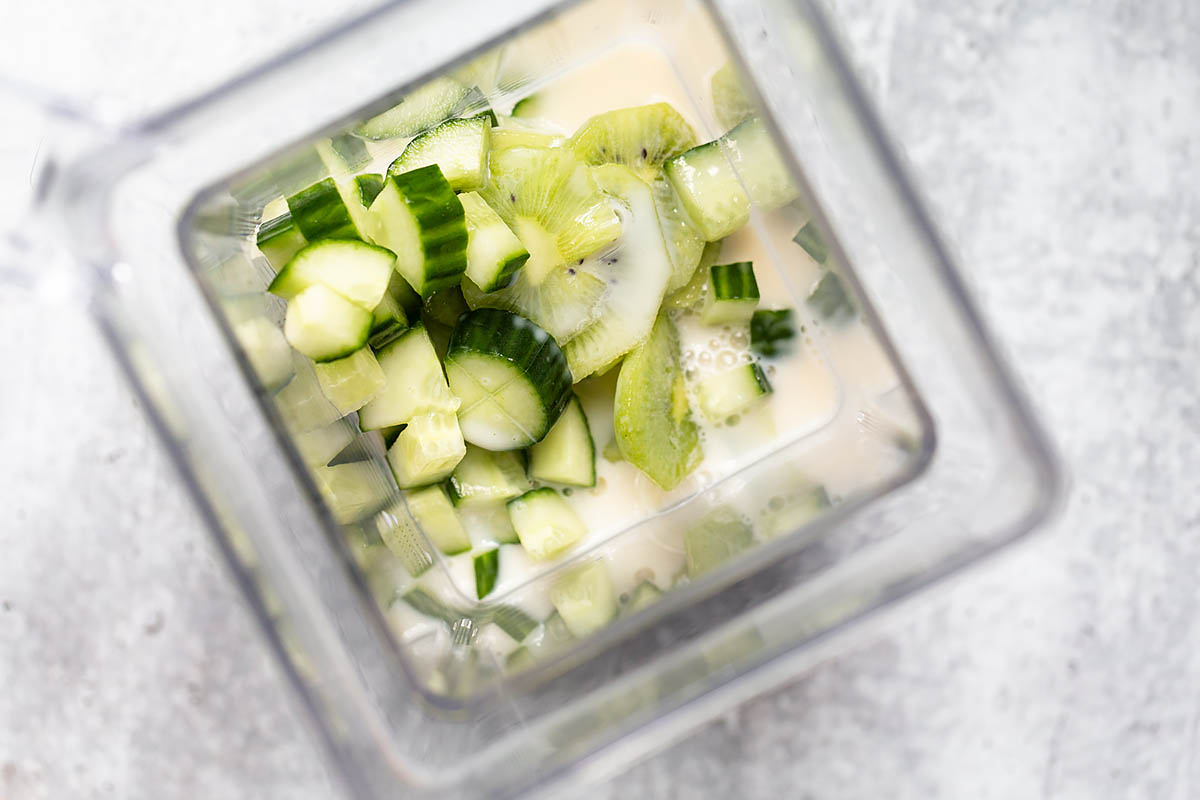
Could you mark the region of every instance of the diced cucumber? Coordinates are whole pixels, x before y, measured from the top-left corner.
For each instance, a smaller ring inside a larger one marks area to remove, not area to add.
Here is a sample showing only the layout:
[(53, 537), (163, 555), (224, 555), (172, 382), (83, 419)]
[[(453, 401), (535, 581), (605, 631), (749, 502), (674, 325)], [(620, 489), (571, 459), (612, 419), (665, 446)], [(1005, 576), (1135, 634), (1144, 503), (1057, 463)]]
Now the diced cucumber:
[(376, 517), (376, 527), (380, 537), (387, 548), (402, 564), (410, 576), (417, 577), (427, 571), (434, 563), (434, 556), (415, 519), (405, 503), (399, 501), (382, 510)]
[(292, 440), (306, 465), (313, 466), (325, 466), (336, 456), (349, 445), (356, 435), (353, 425), (348, 421), (340, 419), (329, 424), (306, 431), (296, 431), (293, 435)]
[(536, 629), (539, 623), (518, 607), (510, 605), (499, 605), (492, 609), (486, 619), (499, 627), (514, 640), (518, 642), (524, 641), (532, 631)]
[(664, 594), (652, 581), (644, 580), (635, 587), (622, 611), (625, 614), (634, 614), (658, 601)]
[(394, 443), (406, 425), (387, 426), (379, 429), (385, 448), (390, 448)]
[(471, 550), (471, 542), (456, 513), (444, 488), (440, 484), (406, 491), (405, 498), (408, 508), (417, 523), (437, 548), (446, 555), (453, 555)]
[(358, 241), (340, 240), (317, 241), (301, 249), (273, 279), (267, 290), (288, 301), (312, 285), (323, 285), (369, 312), (377, 307), (385, 295), (395, 262), (395, 256), (385, 249)]
[(244, 352), (259, 381), (269, 391), (284, 385), (293, 375), (295, 370), (292, 357), (292, 350), (279, 328), (265, 317), (255, 316), (237, 323), (233, 328), (234, 335)]
[(463, 402), (458, 413), (466, 440), (488, 450), (508, 450), (522, 448), (541, 440), (560, 415), (567, 401), (571, 384), (571, 375), (562, 352), (547, 333), (526, 319), (499, 309), (481, 308), (462, 315), (452, 334), (446, 359), (446, 368), (451, 390)]
[(455, 191), (473, 191), (486, 184), (488, 177), (488, 160), (492, 122), (485, 116), (462, 119), (451, 119), (418, 136), (409, 143), (401, 155), (389, 166), (388, 175), (397, 175), (422, 167), (436, 164)]
[(588, 636), (604, 627), (615, 618), (618, 608), (616, 593), (612, 580), (604, 563), (600, 561), (593, 561), (572, 569), (555, 581), (550, 592), (551, 600), (570, 633), (577, 638)]
[(738, 514), (727, 506), (715, 510), (686, 530), (684, 538), (687, 572), (690, 577), (697, 577), (717, 567), (753, 544), (753, 532), (751, 526)]
[[(464, 505), (456, 502), (456, 507), (464, 524), (472, 534), (473, 541), (501, 544), (518, 544), (519, 540), (509, 517), (504, 501)], [(448, 490), (454, 501), (454, 491), (451, 486)]]
[(494, 548), (474, 556), (473, 563), (475, 577), (477, 598), (482, 599), (490, 593), (495, 585), (499, 570), (499, 548)]
[(611, 164), (593, 168), (593, 177), (602, 190), (618, 201), (623, 224), (621, 239), (613, 250), (596, 256), (605, 266), (593, 271), (605, 279), (608, 288), (592, 311), (594, 321), (568, 340), (563, 347), (575, 381), (581, 380), (589, 375), (604, 372), (649, 336), (673, 269), (662, 236), (652, 194), (648, 186), (626, 167)]
[(522, 545), (533, 560), (542, 561), (551, 559), (563, 553), (586, 535), (587, 529), (574, 510), (554, 489), (540, 487), (506, 503), (509, 515)]
[(331, 174), (339, 174), (355, 171), (370, 161), (371, 157), (363, 142), (356, 137), (343, 133), (326, 140), (319, 140), (315, 146), (316, 152), (324, 165)]
[(355, 176), (354, 183), (358, 191), (359, 200), (363, 207), (368, 209), (384, 186), (385, 179), (383, 175), (371, 173)]
[(404, 488), (423, 486), (443, 480), (449, 476), (465, 454), (465, 446), (458, 420), (453, 411), (442, 410), (418, 414), (410, 419), (386, 454), (399, 487)]
[(337, 421), (341, 416), (337, 410), (324, 395), (317, 380), (312, 362), (300, 354), (294, 354), (295, 376), (275, 395), (275, 403), (286, 427), (293, 434), (317, 429)]
[(257, 233), (257, 246), (273, 268), (278, 271), (301, 249), (308, 243), (304, 236), (294, 223), (290, 211), (280, 216), (262, 222)]
[(331, 361), (347, 356), (364, 345), (369, 334), (372, 318), (371, 313), (323, 285), (315, 284), (303, 290), (289, 301), (285, 319), (284, 332), (288, 341), (294, 348), (315, 361)]
[(800, 245), (816, 263), (823, 265), (827, 261), (828, 250), (821, 234), (814, 223), (810, 220), (793, 236), (793, 241)]
[(703, 380), (700, 384), (698, 393), (701, 410), (708, 419), (718, 422), (742, 412), (773, 391), (771, 386), (760, 365), (755, 361), (711, 376)]
[(460, 316), (468, 310), (466, 303), (458, 286), (445, 289), (439, 290), (429, 297), (423, 304), (423, 312), (426, 317), (448, 328), (453, 328)]
[(813, 308), (821, 319), (833, 322), (843, 322), (853, 318), (856, 312), (854, 304), (846, 291), (843, 283), (838, 275), (833, 272), (827, 272), (821, 278), (808, 295), (807, 304)]
[(309, 243), (324, 239), (365, 239), (367, 231), (365, 225), (367, 206), (363, 204), (358, 186), (353, 180), (337, 181), (332, 178), (326, 178), (286, 198), (293, 222)]
[(470, 89), (458, 81), (448, 77), (438, 77), (416, 88), (407, 95), (394, 107), (365, 121), (356, 128), (354, 133), (362, 138), (375, 141), (415, 135), (430, 128), (452, 115), (468, 95)]
[(788, 351), (795, 332), (791, 309), (781, 309), (777, 310), (755, 310), (750, 320), (751, 348), (763, 356), (771, 357)]
[(678, 193), (693, 223), (709, 242), (728, 236), (748, 221), (751, 203), (769, 211), (791, 202), (799, 194), (790, 170), (777, 151), (769, 133), (759, 119), (752, 116), (718, 139), (696, 147), (666, 162), (665, 171)]
[(739, 262), (730, 264), (711, 266), (709, 276), (709, 288), (705, 300), (702, 318), (705, 323), (711, 325), (735, 324), (744, 323), (750, 319), (759, 301), (759, 291), (751, 262)]
[(361, 461), (330, 466), (314, 467), (312, 474), (336, 521), (341, 524), (346, 524), (375, 512), (386, 503), (394, 490), (377, 465), (372, 462)]
[(462, 204), (436, 164), (390, 176), (372, 204), (367, 216), (367, 226), (373, 240), (396, 254), (396, 269), (423, 298), (440, 289), (457, 285), (466, 267), (467, 235)]
[(384, 297), (372, 312), (372, 325), (368, 343), (373, 349), (381, 349), (399, 337), (409, 327), (407, 314), (394, 297), (385, 293)]
[(466, 276), (481, 292), (489, 292), (506, 287), (512, 282), (514, 274), (529, 259), (529, 253), (516, 236), (495, 211), (476, 192), (466, 192), (458, 196), (464, 208), (468, 239)]
[(506, 501), (521, 494), (531, 488), (519, 455), (515, 451), (493, 452), (468, 444), (466, 454), (450, 476), (449, 493), (455, 505), (468, 507)]
[(793, 533), (831, 506), (830, 498), (823, 486), (809, 486), (795, 489), (781, 497), (773, 498), (762, 512), (759, 527), (761, 536), (765, 539), (775, 538), (780, 535)]
[(674, 325), (666, 314), (660, 314), (648, 340), (627, 356), (617, 379), (614, 407), (614, 428), (621, 455), (664, 489), (673, 489), (698, 466), (703, 457), (698, 427), (692, 419), (680, 359), (679, 338)]
[(728, 130), (755, 114), (755, 105), (750, 99), (735, 65), (728, 61), (712, 75), (711, 90), (715, 115), (724, 130)]
[(565, 410), (543, 440), (532, 446), (529, 451), (529, 476), (539, 481), (583, 487), (592, 487), (596, 484), (595, 449), (586, 416), (578, 397), (572, 395)]
[(376, 356), (386, 378), (386, 385), (375, 397), (359, 411), (359, 422), (364, 431), (407, 423), (419, 413), (437, 410), (458, 410), (456, 400), (451, 393), (435, 351), (424, 326), (418, 323), (399, 336), (396, 340), (376, 352)]
[(323, 392), (343, 416), (363, 407), (386, 383), (384, 374), (371, 350), (365, 347), (344, 358), (314, 365), (317, 378)]

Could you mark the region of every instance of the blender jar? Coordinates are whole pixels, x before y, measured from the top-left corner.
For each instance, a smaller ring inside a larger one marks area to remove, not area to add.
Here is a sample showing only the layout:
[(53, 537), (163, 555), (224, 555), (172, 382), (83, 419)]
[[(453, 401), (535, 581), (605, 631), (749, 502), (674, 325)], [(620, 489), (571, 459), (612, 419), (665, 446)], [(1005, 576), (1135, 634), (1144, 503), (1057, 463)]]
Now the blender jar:
[[(354, 797), (503, 796), (602, 775), (665, 743), (724, 708), (789, 676), (865, 618), (1028, 533), (1052, 508), (1059, 482), (1045, 440), (984, 330), (958, 274), (819, 10), (810, 0), (513, 0), (409, 0), (390, 3), (216, 90), (109, 136), (44, 171), (38, 210), (77, 264), (98, 322), (148, 407), (325, 747)], [(382, 441), (320, 403), (291, 401), (312, 370), (302, 360), (267, 363), (246, 342), (245, 330), (278, 330), (283, 303), (263, 292), (273, 273), (253, 242), (285, 197), (316, 181), (385, 166), (410, 139), (355, 136), (360, 125), (447, 74), (472, 89), (445, 115), (510, 114), (516, 103), (608, 64), (613, 72), (578, 103), (582, 113), (609, 98), (631, 105), (669, 94), (705, 141), (725, 132), (712, 110), (713, 69), (727, 60), (802, 191), (802, 200), (771, 216), (753, 211), (750, 226), (763, 267), (796, 302), (811, 392), (776, 396), (799, 422), (719, 474), (704, 475), (643, 519), (627, 520), (486, 603), (463, 595), (451, 564), (408, 519), (406, 503), (387, 470)], [(771, 526), (706, 569), (654, 577), (666, 594), (583, 639), (558, 642), (538, 603), (561, 573), (583, 563), (606, 563), (627, 601), (640, 576), (619, 574), (624, 559), (648, 542), (686, 562), (685, 532), (748, 498), (764, 499), (756, 524)], [(397, 597), (433, 580), (462, 602), (422, 610), (435, 624), (409, 625), (414, 605)], [(841, 328), (820, 311), (832, 275), (857, 324)], [(331, 471), (349, 465), (360, 480), (351, 503), (330, 493)], [(497, 655), (496, 639), (538, 652), (519, 664)], [(421, 557), (417, 566), (394, 556), (398, 530)], [(655, 68), (618, 69), (636, 54)]]

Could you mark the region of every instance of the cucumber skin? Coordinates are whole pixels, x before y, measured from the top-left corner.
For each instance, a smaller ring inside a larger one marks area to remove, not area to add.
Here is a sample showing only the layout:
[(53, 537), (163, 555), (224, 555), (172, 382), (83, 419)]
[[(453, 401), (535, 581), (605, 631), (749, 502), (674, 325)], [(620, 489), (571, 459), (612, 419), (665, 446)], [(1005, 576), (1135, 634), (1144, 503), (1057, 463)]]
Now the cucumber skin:
[(750, 321), (751, 347), (755, 352), (767, 357), (778, 355), (788, 350), (795, 333), (791, 309), (781, 309), (777, 310), (755, 310)]
[(710, 267), (710, 289), (714, 302), (746, 300), (757, 300), (760, 296), (753, 269), (752, 262), (746, 261), (714, 266)]
[(424, 280), (419, 294), (426, 299), (436, 291), (458, 285), (466, 268), (467, 233), (462, 205), (437, 165), (432, 165), (390, 177), (421, 231), (421, 247), (424, 257)]
[(810, 220), (793, 236), (793, 241), (800, 246), (819, 264), (824, 265), (828, 255), (828, 249), (821, 234)]
[(481, 600), (493, 590), (499, 572), (498, 548), (493, 549), (479, 554), (474, 557), (473, 561), (477, 598)]
[(451, 361), (458, 352), (471, 352), (508, 361), (525, 375), (541, 399), (547, 420), (547, 431), (558, 420), (571, 395), (572, 377), (564, 354), (550, 335), (529, 320), (507, 311), (491, 308), (479, 308), (462, 315), (452, 333), (446, 358)]
[[(531, 479), (584, 488), (594, 487), (596, 483), (595, 446), (587, 416), (583, 409), (582, 404), (576, 395), (572, 394), (563, 413), (559, 419), (560, 423), (566, 421), (573, 408), (578, 413), (582, 421), (584, 435), (587, 437), (587, 442), (591, 468), (590, 479), (581, 480), (554, 480), (550, 475), (553, 469), (545, 469), (539, 470), (535, 463), (539, 460), (538, 450), (546, 441), (553, 431), (553, 427), (542, 441), (535, 444), (527, 451), (529, 458), (528, 474)], [(562, 477), (560, 473), (554, 477)]]
[(372, 203), (384, 186), (385, 180), (384, 176), (379, 174), (370, 173), (357, 176), (354, 180), (359, 196), (364, 208), (369, 208)]
[(309, 242), (314, 242), (320, 239), (362, 239), (361, 234), (351, 218), (332, 178), (326, 178), (288, 197), (286, 201), (294, 223)]

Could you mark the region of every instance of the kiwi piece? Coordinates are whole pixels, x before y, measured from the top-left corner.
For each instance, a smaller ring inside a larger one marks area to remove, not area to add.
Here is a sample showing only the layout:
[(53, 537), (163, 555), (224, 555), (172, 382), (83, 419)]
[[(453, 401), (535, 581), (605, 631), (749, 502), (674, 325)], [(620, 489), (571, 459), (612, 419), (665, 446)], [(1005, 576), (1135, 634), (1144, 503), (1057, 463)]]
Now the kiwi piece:
[(588, 164), (620, 163), (630, 167), (646, 180), (653, 180), (664, 161), (686, 151), (697, 144), (697, 139), (693, 129), (677, 110), (669, 104), (661, 103), (618, 109), (594, 116), (585, 122), (570, 140), (570, 145), (577, 155)]

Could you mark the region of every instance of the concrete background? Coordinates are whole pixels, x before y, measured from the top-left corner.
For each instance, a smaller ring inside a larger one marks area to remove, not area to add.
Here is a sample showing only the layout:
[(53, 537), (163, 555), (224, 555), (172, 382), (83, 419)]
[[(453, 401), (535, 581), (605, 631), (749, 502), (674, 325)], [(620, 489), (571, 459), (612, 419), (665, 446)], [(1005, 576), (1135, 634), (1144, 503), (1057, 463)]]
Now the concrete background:
[[(906, 149), (948, 236), (961, 253), (987, 314), (1063, 452), (1073, 487), (1064, 512), (1046, 534), (913, 607), (877, 637), (772, 694), (754, 701), (617, 779), (596, 797), (980, 798), (1179, 799), (1200, 797), (1200, 591), (1200, 366), (1200, 5), (1190, 0), (1037, 2), (1027, 0), (835, 0), (832, 4), (885, 119)], [(0, 499), (0, 798), (326, 798), (331, 790), (245, 610), (128, 391), (84, 318), (56, 310), (28, 288), (0, 284)], [(211, 0), (189, 7), (135, 0), (97, 4), (8, 2), (0, 35), (0, 73), (92, 101), (116, 117), (160, 107), (312, 33), (362, 3)], [(7, 209), (16, 205), (45, 128), (6, 108), (0, 141)]]

